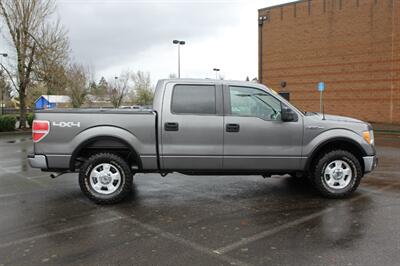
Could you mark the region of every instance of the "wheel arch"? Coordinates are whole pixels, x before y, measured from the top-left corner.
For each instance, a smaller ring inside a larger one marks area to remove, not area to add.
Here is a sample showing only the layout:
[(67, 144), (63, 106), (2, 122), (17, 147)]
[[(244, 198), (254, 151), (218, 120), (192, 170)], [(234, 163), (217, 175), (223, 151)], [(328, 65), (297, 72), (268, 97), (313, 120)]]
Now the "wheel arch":
[(308, 171), (310, 170), (313, 163), (319, 156), (321, 154), (329, 150), (339, 149), (346, 150), (350, 152), (355, 155), (355, 156), (359, 161), (364, 170), (364, 163), (362, 157), (367, 155), (366, 151), (362, 147), (361, 145), (354, 140), (350, 138), (344, 137), (335, 137), (324, 141), (312, 150), (311, 154), (308, 158), (305, 165), (305, 170)]
[[(108, 135), (104, 135), (100, 135), (89, 138), (81, 142), (74, 150), (71, 156), (69, 167), (71, 171), (75, 171), (75, 162), (79, 156), (86, 150), (90, 149), (94, 150), (99, 149), (99, 151), (106, 151), (118, 153), (118, 152), (126, 148), (132, 155), (133, 161), (127, 161), (132, 164), (133, 162), (137, 164), (138, 169), (142, 169), (142, 162), (138, 152), (134, 147), (125, 140), (119, 137)], [(109, 145), (106, 147), (100, 145), (103, 143), (107, 143)]]

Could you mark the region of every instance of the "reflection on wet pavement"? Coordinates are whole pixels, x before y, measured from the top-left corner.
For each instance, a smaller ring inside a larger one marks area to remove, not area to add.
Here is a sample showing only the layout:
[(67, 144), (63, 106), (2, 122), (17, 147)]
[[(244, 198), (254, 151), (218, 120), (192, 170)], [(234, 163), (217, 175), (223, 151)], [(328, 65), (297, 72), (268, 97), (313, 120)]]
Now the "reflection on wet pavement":
[(352, 198), (344, 200), (331, 200), (320, 198), (307, 182), (291, 177), (275, 177), (267, 179), (257, 176), (187, 176), (175, 174), (163, 178), (155, 174), (140, 174), (135, 177), (134, 191), (128, 201), (112, 206), (97, 206), (85, 198), (79, 190), (76, 174), (68, 174), (56, 179), (50, 179), (48, 175), (28, 166), (25, 156), (33, 149), (29, 135), (0, 136), (0, 265), (72, 264), (173, 265), (346, 265), (397, 265), (400, 258), (400, 199), (398, 195), (400, 188), (400, 147), (384, 145), (395, 140), (377, 136), (380, 164), (378, 169), (366, 177)]

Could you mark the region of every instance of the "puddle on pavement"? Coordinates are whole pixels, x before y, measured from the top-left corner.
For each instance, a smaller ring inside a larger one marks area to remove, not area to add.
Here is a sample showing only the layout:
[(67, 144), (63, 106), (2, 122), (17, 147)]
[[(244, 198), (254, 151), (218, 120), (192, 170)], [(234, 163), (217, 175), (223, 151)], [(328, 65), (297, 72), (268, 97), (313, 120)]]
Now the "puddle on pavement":
[(19, 139), (15, 140), (17, 139), (7, 140), (3, 142), (5, 143), (12, 144), (17, 143), (21, 143), (32, 140), (32, 138), (22, 138), (20, 139)]

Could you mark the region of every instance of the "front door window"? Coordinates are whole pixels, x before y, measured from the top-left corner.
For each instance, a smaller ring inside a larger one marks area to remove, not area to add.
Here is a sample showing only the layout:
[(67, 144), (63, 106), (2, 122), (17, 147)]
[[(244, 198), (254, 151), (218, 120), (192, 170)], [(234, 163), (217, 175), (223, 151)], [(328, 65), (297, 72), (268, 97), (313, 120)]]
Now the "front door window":
[(230, 96), (231, 110), (231, 115), (236, 116), (243, 116), (258, 117), (265, 120), (281, 120), (281, 105), (280, 101), (275, 98), (271, 95), (264, 91), (255, 88), (234, 86), (229, 86)]

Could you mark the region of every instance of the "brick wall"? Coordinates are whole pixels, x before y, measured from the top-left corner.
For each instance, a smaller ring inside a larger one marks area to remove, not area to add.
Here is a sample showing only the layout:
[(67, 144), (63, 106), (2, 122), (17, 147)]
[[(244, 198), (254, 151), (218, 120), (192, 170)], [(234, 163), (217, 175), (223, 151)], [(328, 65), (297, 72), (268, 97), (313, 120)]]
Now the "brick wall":
[(333, 114), (346, 115), (373, 122), (395, 123), (400, 125), (400, 0), (307, 0), (298, 2), (259, 10), (259, 77), (261, 82), (280, 92), (280, 84), (283, 80), (287, 82), (287, 86), (284, 90), (290, 92), (291, 101), (303, 110), (312, 111), (319, 111), (319, 94), (316, 89), (317, 83), (324, 80), (326, 84), (325, 99), (325, 112)]

